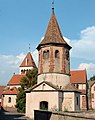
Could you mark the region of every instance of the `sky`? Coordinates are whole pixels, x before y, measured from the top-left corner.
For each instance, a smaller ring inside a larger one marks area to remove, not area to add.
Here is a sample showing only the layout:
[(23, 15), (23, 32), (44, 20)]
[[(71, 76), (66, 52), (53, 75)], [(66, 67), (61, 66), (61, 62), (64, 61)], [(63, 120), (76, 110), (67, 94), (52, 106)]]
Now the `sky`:
[[(54, 0), (42, 0), (38, 1), (34, 0), (0, 0), (0, 85), (6, 85), (14, 73), (19, 74), (19, 66), (27, 53), (28, 53), (29, 49), (29, 43), (30, 45), (30, 50), (37, 65), (37, 52), (36, 48), (45, 34), (48, 23), (51, 15), (52, 7), (52, 1)], [(91, 76), (95, 75), (95, 22), (95, 0), (55, 0), (54, 8), (55, 14), (63, 36), (68, 43), (72, 46), (71, 55), (71, 63), (70, 61), (71, 70), (85, 69), (87, 70), (87, 74), (88, 80)]]

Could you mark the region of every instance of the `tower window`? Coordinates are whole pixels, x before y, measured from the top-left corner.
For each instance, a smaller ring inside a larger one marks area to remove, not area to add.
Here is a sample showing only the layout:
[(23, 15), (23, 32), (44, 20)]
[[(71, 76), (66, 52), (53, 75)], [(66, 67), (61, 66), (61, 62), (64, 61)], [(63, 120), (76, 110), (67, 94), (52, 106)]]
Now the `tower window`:
[(77, 106), (79, 103), (78, 97), (77, 96), (76, 98)]
[(48, 59), (49, 57), (49, 50), (43, 52), (43, 57), (44, 59)]
[(66, 59), (69, 60), (69, 50), (66, 50)]
[(55, 52), (55, 58), (59, 58), (59, 51), (57, 49)]
[(8, 103), (11, 103), (11, 97), (8, 98)]

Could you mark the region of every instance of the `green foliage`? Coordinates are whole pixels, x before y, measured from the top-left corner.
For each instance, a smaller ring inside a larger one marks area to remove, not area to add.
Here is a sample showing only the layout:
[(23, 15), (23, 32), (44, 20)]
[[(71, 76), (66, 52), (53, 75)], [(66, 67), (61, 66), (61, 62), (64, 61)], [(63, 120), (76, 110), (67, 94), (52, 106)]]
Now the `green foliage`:
[(31, 87), (37, 83), (37, 79), (38, 69), (36, 68), (32, 70), (29, 70), (26, 74), (26, 76), (21, 79), (21, 86), (22, 87), (18, 88), (19, 92), (17, 95), (16, 104), (17, 111), (23, 113), (25, 112), (25, 108), (26, 100), (26, 95), (25, 90), (29, 88), (30, 87)]
[(91, 81), (95, 80), (95, 75), (92, 77), (90, 77), (90, 81)]
[(19, 112), (24, 113), (25, 111), (26, 96), (25, 91), (21, 88), (19, 88), (19, 93), (17, 95), (16, 104), (17, 112)]

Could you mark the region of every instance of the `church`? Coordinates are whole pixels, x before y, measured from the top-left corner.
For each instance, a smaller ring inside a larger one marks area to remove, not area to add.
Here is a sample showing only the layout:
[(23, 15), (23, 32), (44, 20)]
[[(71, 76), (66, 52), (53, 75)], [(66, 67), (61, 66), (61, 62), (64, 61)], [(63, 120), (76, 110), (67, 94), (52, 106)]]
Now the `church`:
[[(26, 116), (31, 117), (29, 118), (34, 118), (34, 110), (38, 110), (43, 109), (41, 110), (56, 111), (73, 111), (86, 110), (88, 107), (87, 102), (87, 96), (88, 92), (87, 87), (87, 83), (86, 70), (75, 70), (71, 71), (70, 68), (70, 50), (72, 47), (67, 43), (63, 37), (61, 32), (54, 12), (54, 8), (52, 8), (52, 12), (48, 25), (46, 32), (43, 39), (37, 47), (38, 53), (38, 73), (37, 84), (30, 88), (26, 90)], [(1, 103), (2, 107), (6, 110), (13, 110), (17, 108), (15, 108), (16, 102), (16, 97), (18, 93), (18, 88), (21, 87), (21, 81), (20, 83), (21, 78), (25, 76), (28, 70), (30, 70), (37, 67), (30, 52), (29, 51), (19, 67), (19, 74), (14, 74), (10, 80), (9, 81), (7, 85), (2, 92), (2, 96)]]
[(27, 89), (26, 92), (26, 116), (31, 117), (29, 118), (34, 118), (34, 110), (40, 110), (40, 109), (52, 111), (76, 111), (80, 110), (80, 92), (74, 85), (70, 83), (70, 52), (71, 46), (67, 44), (67, 43), (64, 39), (61, 33), (56, 17), (54, 12), (54, 8), (52, 8), (52, 13), (50, 19), (45, 35), (43, 39), (37, 47), (38, 53), (38, 73), (37, 84), (31, 88)]

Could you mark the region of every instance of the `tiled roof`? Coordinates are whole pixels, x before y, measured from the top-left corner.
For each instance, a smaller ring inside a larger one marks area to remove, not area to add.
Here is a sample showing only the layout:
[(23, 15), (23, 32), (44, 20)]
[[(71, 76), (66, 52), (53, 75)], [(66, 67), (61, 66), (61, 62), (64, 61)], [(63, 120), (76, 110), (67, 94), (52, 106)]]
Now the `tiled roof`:
[(50, 86), (56, 90), (61, 90), (56, 86), (52, 84), (53, 83), (46, 81), (44, 81), (40, 83), (35, 85), (34, 86), (29, 88), (29, 89), (26, 90), (26, 92), (30, 92), (37, 87), (44, 83), (45, 83)]
[(23, 61), (20, 66), (21, 67), (32, 67), (36, 68), (36, 65), (30, 52), (28, 52), (28, 53)]
[(3, 90), (6, 86), (0, 86), (0, 98), (1, 98)]
[(24, 74), (14, 74), (8, 83), (8, 85), (20, 85), (21, 83), (20, 82), (21, 78), (25, 76)]
[(11, 88), (10, 90), (10, 88), (3, 91), (3, 95), (17, 95), (18, 91), (19, 90), (15, 87)]
[(68, 91), (73, 92), (82, 92), (76, 88), (72, 83), (70, 83), (66, 85), (63, 89), (63, 91), (68, 92)]
[(50, 43), (55, 44), (57, 43), (58, 44), (65, 45), (69, 47), (69, 50), (71, 48), (66, 42), (63, 37), (60, 30), (56, 17), (54, 13), (54, 9), (52, 9), (52, 14), (47, 28), (46, 33), (43, 40), (41, 42), (38, 46), (37, 48), (38, 50), (41, 45), (52, 44)]
[(70, 82), (73, 83), (86, 83), (86, 70), (77, 70), (73, 71), (70, 71), (71, 76), (70, 77)]
[(88, 81), (88, 85), (91, 87), (95, 82), (95, 80), (91, 80), (93, 81)]

